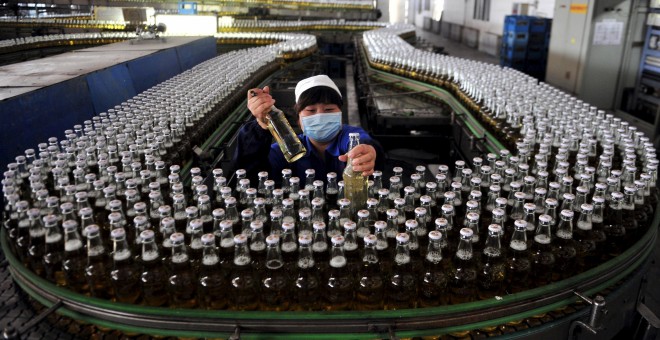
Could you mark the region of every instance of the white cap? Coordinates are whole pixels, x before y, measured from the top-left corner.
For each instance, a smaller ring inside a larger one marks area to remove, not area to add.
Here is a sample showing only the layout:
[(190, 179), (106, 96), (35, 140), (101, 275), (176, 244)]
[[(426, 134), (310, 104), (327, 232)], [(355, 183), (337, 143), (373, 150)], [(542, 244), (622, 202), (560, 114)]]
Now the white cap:
[(297, 103), (302, 93), (311, 88), (319, 86), (324, 86), (329, 87), (336, 91), (341, 98), (341, 93), (335, 83), (326, 75), (316, 75), (318, 76), (313, 76), (302, 80), (297, 83), (295, 90), (295, 99)]

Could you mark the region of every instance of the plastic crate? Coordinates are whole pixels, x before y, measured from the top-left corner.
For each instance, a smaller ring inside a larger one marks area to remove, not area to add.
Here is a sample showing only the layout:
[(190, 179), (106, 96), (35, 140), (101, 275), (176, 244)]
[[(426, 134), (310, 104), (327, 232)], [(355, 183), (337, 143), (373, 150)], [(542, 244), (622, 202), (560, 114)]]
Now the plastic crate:
[(534, 47), (528, 47), (528, 48), (526, 52), (526, 59), (529, 60), (539, 61), (543, 60), (547, 60), (548, 50), (548, 49), (544, 47), (540, 48)]
[(502, 45), (507, 47), (516, 46), (527, 46), (529, 39), (529, 34), (525, 32), (519, 32), (507, 31), (503, 33), (502, 41)]
[(525, 46), (502, 46), (501, 50), (500, 51), (500, 57), (504, 59), (511, 60), (524, 60), (526, 57), (526, 50)]
[(550, 33), (548, 32), (546, 33), (529, 33), (528, 38), (528, 43), (530, 46), (541, 47), (547, 47), (549, 46), (550, 38)]
[(547, 32), (549, 33), (551, 29), (552, 20), (551, 19), (543, 18), (539, 18), (533, 17), (530, 19), (529, 28), (529, 32), (532, 33), (543, 33)]
[(519, 32), (528, 32), (530, 25), (530, 17), (528, 16), (509, 15), (505, 17), (504, 26), (504, 31)]

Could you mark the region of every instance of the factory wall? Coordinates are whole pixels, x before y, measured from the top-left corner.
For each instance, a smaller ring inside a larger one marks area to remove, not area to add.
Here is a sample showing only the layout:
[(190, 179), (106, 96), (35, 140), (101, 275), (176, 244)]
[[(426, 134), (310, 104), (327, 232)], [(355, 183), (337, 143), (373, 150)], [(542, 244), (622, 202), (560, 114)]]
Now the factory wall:
[[(515, 4), (529, 4), (528, 14), (543, 17), (552, 18), (554, 10), (555, 0), (531, 1), (509, 0), (444, 0), (444, 10), (442, 14), (442, 25), (441, 34), (450, 39), (462, 42), (466, 45), (495, 56), (499, 54), (499, 43), (503, 29), (504, 16), (513, 14)], [(475, 3), (490, 2), (490, 7), (485, 20), (475, 17)], [(422, 29), (424, 22), (423, 16), (431, 16), (428, 12), (418, 13), (414, 12), (408, 16), (414, 19), (409, 21)], [(415, 3), (422, 0), (409, 0)]]

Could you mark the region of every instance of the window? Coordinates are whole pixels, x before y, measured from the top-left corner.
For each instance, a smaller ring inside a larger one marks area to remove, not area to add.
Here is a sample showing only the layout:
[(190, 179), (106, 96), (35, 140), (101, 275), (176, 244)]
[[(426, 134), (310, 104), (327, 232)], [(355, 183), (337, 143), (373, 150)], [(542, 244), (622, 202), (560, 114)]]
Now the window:
[(490, 8), (491, 0), (475, 0), (475, 3), (473, 15), (473, 19), (477, 20), (488, 21), (489, 21), (490, 13)]

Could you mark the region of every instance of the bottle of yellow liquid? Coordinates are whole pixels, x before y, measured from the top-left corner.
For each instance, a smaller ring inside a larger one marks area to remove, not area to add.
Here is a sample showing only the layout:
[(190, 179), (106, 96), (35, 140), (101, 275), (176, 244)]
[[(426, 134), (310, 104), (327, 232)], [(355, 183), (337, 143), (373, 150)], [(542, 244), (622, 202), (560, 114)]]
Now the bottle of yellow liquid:
[[(282, 111), (274, 106), (272, 106), (270, 112), (267, 116), (267, 125), (269, 130), (275, 139), (281, 150), (286, 160), (290, 163), (295, 161), (305, 155), (306, 149), (299, 139)], [(250, 92), (251, 96), (256, 96), (256, 92)]]
[[(344, 191), (345, 198), (348, 198), (353, 204), (353, 209), (356, 211), (362, 209), (366, 206), (366, 201), (368, 197), (368, 177), (363, 176), (361, 172), (353, 170), (351, 157), (349, 158), (343, 173)], [(349, 151), (360, 144), (359, 137), (359, 133), (349, 133)]]

